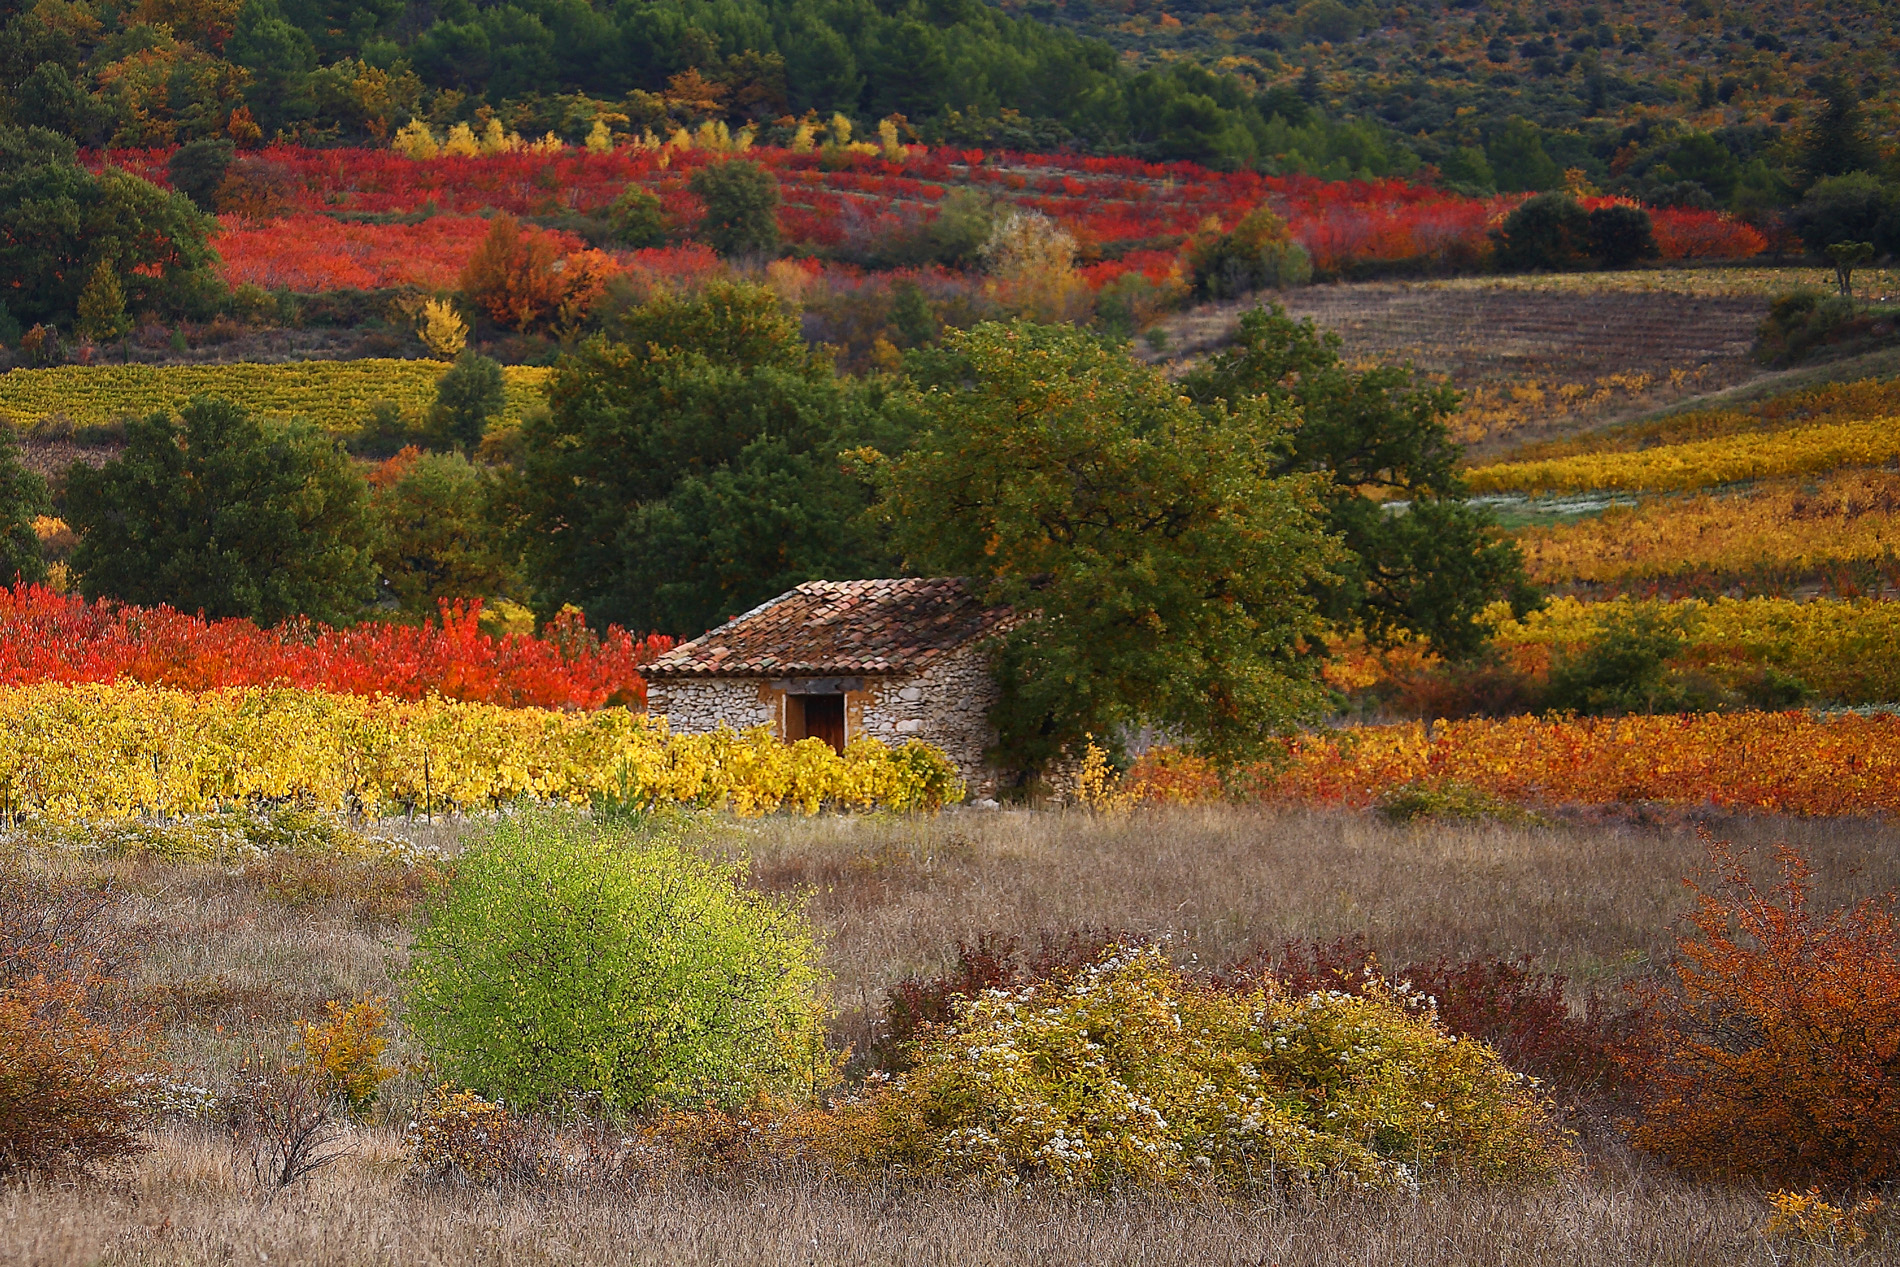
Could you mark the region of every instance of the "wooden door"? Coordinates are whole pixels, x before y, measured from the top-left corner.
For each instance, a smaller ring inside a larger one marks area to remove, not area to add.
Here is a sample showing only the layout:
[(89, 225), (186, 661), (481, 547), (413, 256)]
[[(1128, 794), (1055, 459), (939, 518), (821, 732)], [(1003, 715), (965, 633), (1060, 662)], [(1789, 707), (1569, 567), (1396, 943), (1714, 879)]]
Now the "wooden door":
[(809, 695), (801, 697), (803, 718), (802, 735), (796, 736), (821, 739), (841, 754), (845, 744), (845, 697), (841, 694)]

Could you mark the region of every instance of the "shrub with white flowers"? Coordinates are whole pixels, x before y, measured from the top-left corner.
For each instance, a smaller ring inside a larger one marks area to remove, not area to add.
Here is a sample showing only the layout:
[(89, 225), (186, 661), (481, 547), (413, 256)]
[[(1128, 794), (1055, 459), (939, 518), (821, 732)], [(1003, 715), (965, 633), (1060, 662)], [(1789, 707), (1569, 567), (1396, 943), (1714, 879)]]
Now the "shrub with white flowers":
[(955, 1022), (924, 1031), (914, 1069), (842, 1116), (839, 1137), (859, 1165), (895, 1165), (916, 1173), (978, 1173), (1001, 1183), (1049, 1181), (1060, 1185), (1179, 1184), (1203, 1180), (1248, 1186), (1323, 1180), (1403, 1187), (1445, 1172), (1512, 1181), (1550, 1176), (1570, 1164), (1568, 1149), (1533, 1082), (1506, 1068), (1485, 1044), (1445, 1033), (1428, 1001), (1392, 985), (1358, 995), (1330, 992), (1286, 997), (1270, 988), (1239, 994), (1205, 988), (1174, 968), (1160, 948), (1116, 949), (1069, 980), (988, 992), (968, 1002)]

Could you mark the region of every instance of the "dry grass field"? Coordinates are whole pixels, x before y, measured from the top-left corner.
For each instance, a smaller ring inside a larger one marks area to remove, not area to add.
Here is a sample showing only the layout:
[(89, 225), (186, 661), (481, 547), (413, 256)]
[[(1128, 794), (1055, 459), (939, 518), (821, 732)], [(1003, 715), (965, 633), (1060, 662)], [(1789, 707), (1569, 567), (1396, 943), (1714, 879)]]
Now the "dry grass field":
[[(1515, 1191), (1431, 1187), (1412, 1197), (1291, 1191), (1264, 1204), (1062, 1195), (851, 1183), (794, 1168), (627, 1183), (570, 1179), (485, 1192), (406, 1180), (401, 1131), (429, 1080), (412, 1064), (331, 1166), (267, 1199), (224, 1137), (184, 1116), (158, 1129), (151, 1153), (76, 1182), (29, 1181), (0, 1191), (0, 1261), (30, 1263), (748, 1263), (1719, 1264), (1784, 1262), (1758, 1234), (1766, 1212), (1760, 1191), (1687, 1183), (1625, 1147), (1606, 1122), (1581, 1119), (1586, 1167), (1556, 1187)], [(1655, 970), (1671, 950), (1671, 922), (1689, 906), (1681, 878), (1702, 864), (1692, 821), (1634, 814), (1537, 826), (1388, 824), (1372, 816), (1206, 807), (1101, 818), (1081, 813), (964, 811), (927, 818), (841, 817), (702, 822), (691, 829), (710, 850), (748, 857), (755, 885), (802, 896), (836, 974), (837, 1042), (865, 1045), (892, 982), (949, 965), (958, 939), (1097, 926), (1168, 941), (1177, 956), (1217, 965), (1286, 938), (1366, 934), (1385, 961), (1483, 953), (1525, 954), (1584, 985), (1613, 989)], [(161, 1007), (176, 1079), (220, 1088), (247, 1056), (281, 1051), (324, 1001), (390, 993), (411, 935), (401, 912), (415, 889), (400, 874), (341, 882), (319, 862), (241, 867), (37, 857), (29, 865), (119, 882), (127, 896), (119, 916), (146, 944), (134, 994)], [(1718, 834), (1751, 848), (1786, 839), (1810, 850), (1826, 903), (1900, 885), (1900, 831), (1872, 822), (1735, 818), (1715, 824)], [(1879, 1263), (1892, 1246), (1879, 1241), (1824, 1261)], [(416, 825), (414, 833), (453, 849), (457, 827)]]

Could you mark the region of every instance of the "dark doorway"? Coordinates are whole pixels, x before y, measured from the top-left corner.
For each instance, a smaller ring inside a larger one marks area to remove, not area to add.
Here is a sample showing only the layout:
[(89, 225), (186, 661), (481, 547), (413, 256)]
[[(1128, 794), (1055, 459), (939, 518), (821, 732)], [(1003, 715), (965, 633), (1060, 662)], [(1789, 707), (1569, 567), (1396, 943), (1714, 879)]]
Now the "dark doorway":
[(841, 754), (845, 744), (845, 698), (843, 694), (788, 696), (789, 739), (815, 738), (823, 741)]

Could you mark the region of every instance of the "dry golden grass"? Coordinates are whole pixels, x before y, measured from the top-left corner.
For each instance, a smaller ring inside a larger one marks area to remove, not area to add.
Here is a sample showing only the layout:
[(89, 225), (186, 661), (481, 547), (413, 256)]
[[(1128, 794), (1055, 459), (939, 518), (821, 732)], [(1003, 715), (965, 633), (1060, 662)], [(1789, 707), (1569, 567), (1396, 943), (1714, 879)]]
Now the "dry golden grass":
[[(1689, 1187), (1647, 1170), (1608, 1169), (1540, 1191), (1434, 1189), (1416, 1197), (1295, 1194), (1263, 1204), (1185, 1203), (1138, 1197), (1091, 1199), (937, 1189), (845, 1187), (794, 1171), (751, 1181), (487, 1192), (413, 1186), (401, 1182), (397, 1142), (384, 1132), (363, 1132), (348, 1158), (266, 1203), (220, 1141), (194, 1131), (161, 1134), (153, 1154), (105, 1179), (76, 1188), (39, 1186), (0, 1191), (0, 1239), (10, 1263), (172, 1266), (212, 1263), (293, 1263), (319, 1267), (585, 1263), (668, 1264), (1086, 1264), (1318, 1265), (1561, 1264), (1582, 1267), (1664, 1264), (1700, 1267), (1777, 1262), (1757, 1234), (1763, 1204), (1748, 1192)], [(1872, 1264), (1882, 1260), (1870, 1252), (1822, 1261)]]
[[(388, 1087), (388, 1104), (354, 1132), (346, 1159), (266, 1201), (223, 1137), (183, 1122), (157, 1131), (152, 1154), (77, 1184), (36, 1183), (0, 1191), (0, 1260), (33, 1263), (960, 1263), (1747, 1263), (1774, 1261), (1756, 1231), (1767, 1214), (1759, 1192), (1681, 1183), (1598, 1131), (1583, 1174), (1545, 1191), (1431, 1190), (1416, 1198), (1294, 1194), (1261, 1206), (853, 1186), (795, 1169), (660, 1187), (581, 1182), (482, 1192), (405, 1183), (400, 1131), (428, 1079), (415, 1070)], [(838, 1041), (862, 1044), (893, 980), (947, 966), (959, 938), (1091, 925), (1171, 938), (1177, 954), (1217, 963), (1278, 939), (1365, 933), (1386, 958), (1517, 952), (1605, 987), (1646, 973), (1669, 951), (1671, 921), (1688, 906), (1679, 878), (1702, 860), (1689, 821), (1593, 820), (1548, 827), (1387, 824), (1371, 816), (1205, 807), (1101, 818), (1078, 812), (963, 811), (930, 818), (785, 818), (705, 824), (708, 848), (750, 856), (755, 884), (804, 894), (837, 978)], [(133, 894), (124, 916), (149, 939), (138, 987), (169, 1007), (172, 1058), (180, 1078), (223, 1085), (245, 1055), (280, 1053), (325, 999), (390, 993), (410, 934), (344, 894), (289, 905), (256, 876), (210, 866), (41, 861), (68, 872), (113, 874)], [(1900, 884), (1900, 833), (1872, 822), (1730, 819), (1718, 831), (1748, 846), (1788, 838), (1812, 851), (1828, 902)]]

